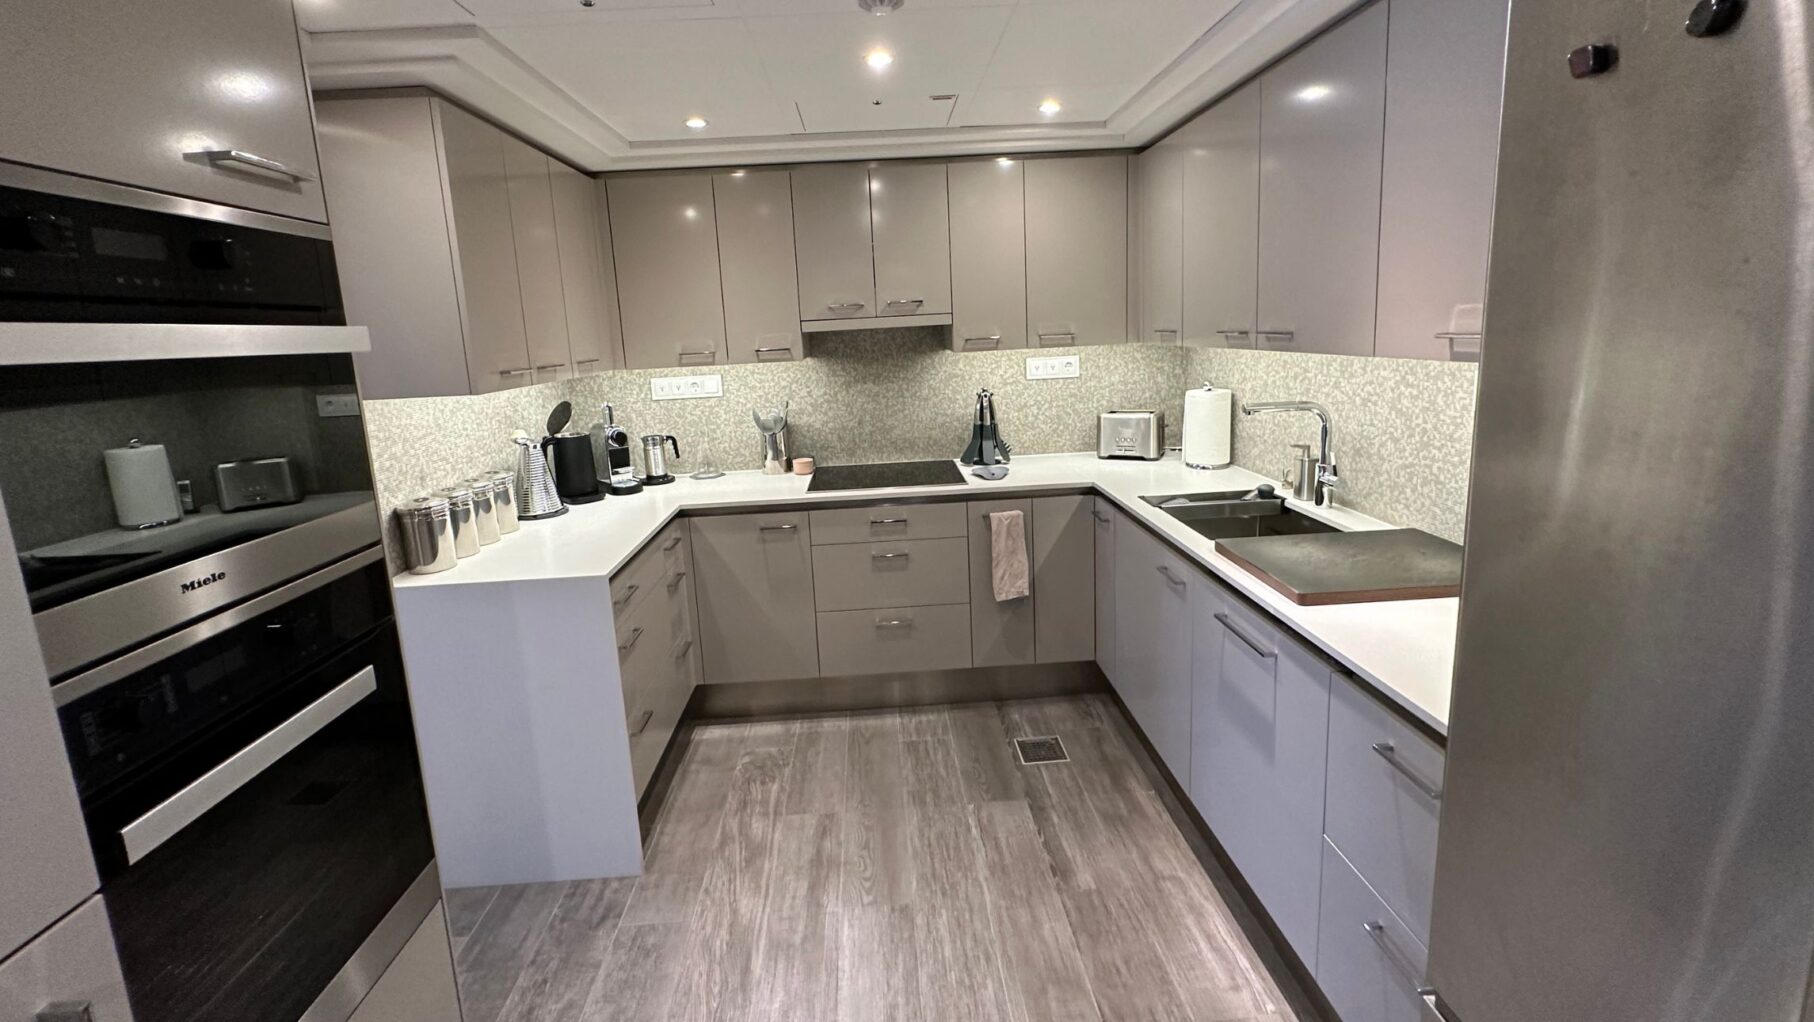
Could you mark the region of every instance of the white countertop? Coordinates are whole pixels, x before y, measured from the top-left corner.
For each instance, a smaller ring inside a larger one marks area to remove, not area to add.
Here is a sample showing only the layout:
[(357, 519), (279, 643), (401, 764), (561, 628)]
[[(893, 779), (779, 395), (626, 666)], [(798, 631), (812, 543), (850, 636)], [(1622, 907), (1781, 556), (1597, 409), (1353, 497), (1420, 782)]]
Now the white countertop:
[[(450, 570), (432, 575), (399, 575), (394, 583), (401, 588), (612, 575), (679, 512), (748, 506), (811, 505), (949, 496), (990, 497), (992, 491), (1095, 490), (1273, 615), (1420, 720), (1446, 735), (1459, 601), (1454, 598), (1300, 607), (1214, 551), (1214, 543), (1141, 500), (1141, 496), (1249, 488), (1270, 480), (1244, 469), (1196, 470), (1185, 467), (1174, 452), (1158, 462), (1112, 461), (1081, 453), (1016, 457), (1005, 479), (987, 482), (965, 473), (966, 484), (807, 492), (809, 478), (736, 471), (714, 480), (696, 481), (682, 476), (674, 484), (646, 489), (639, 495), (574, 506), (560, 518), (523, 522), (520, 530)], [(1290, 500), (1295, 510), (1348, 530), (1388, 528), (1386, 524), (1341, 507), (1324, 509)]]

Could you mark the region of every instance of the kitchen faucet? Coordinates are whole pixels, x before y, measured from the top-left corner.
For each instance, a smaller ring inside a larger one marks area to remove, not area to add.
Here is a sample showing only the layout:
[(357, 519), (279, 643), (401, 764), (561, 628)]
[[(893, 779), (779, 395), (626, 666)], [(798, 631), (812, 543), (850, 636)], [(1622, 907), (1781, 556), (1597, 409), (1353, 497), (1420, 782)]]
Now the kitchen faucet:
[(1315, 505), (1328, 508), (1332, 502), (1332, 491), (1340, 485), (1341, 481), (1331, 453), (1332, 423), (1328, 410), (1318, 403), (1309, 401), (1272, 401), (1268, 402), (1242, 402), (1242, 413), (1249, 416), (1263, 413), (1300, 411), (1314, 413), (1320, 419), (1319, 440), (1319, 457), (1315, 467), (1314, 482)]

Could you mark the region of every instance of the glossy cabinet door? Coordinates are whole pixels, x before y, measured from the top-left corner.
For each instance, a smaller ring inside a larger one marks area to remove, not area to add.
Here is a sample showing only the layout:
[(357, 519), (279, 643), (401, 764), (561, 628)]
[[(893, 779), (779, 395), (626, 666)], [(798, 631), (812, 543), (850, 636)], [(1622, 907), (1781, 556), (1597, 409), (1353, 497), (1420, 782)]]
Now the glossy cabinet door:
[(437, 100), (432, 104), (443, 146), (466, 341), (466, 356), (472, 393), (483, 393), (530, 384), (533, 372), (528, 346), (511, 213), (511, 200), (505, 160), (505, 136), (497, 128), (448, 103)]
[(809, 521), (807, 512), (701, 517), (690, 523), (704, 678), (708, 684), (818, 677), (819, 660)]
[(1427, 950), (1332, 843), (1324, 841), (1318, 950), (1314, 978), (1342, 1022), (1440, 1022), (1427, 1008), (1421, 994), (1427, 962)]
[[(0, 158), (209, 201), (315, 221), (326, 221), (310, 104), (290, 0), (195, 0), (165, 4), (121, 4), (82, 0), (54, 3), (0, 0), (0, 20), (12, 36), (0, 74), (7, 100), (0, 104)], [(235, 151), (275, 164), (262, 167), (203, 155)]]
[(804, 356), (798, 311), (796, 266), (790, 174), (787, 169), (722, 171), (712, 175), (716, 214), (728, 362), (737, 363), (796, 360)]
[(1507, 24), (1507, 0), (1393, 0), (1388, 49), (1378, 311), (1375, 350), (1379, 355), (1444, 359), (1478, 357), (1478, 337), (1447, 338), (1443, 334), (1477, 332), (1478, 313), (1467, 307), (1484, 304), (1495, 183)]
[(1260, 197), (1260, 85), (1250, 82), (1180, 128), (1182, 199), (1181, 279), (1182, 341), (1190, 347), (1255, 347)]
[(960, 351), (1018, 348), (1027, 345), (1024, 161), (988, 159), (953, 161), (948, 166), (953, 349)]
[(1125, 518), (1117, 523), (1115, 565), (1117, 692), (1167, 768), (1182, 786), (1191, 771), (1192, 711), (1191, 591), (1209, 583), (1205, 578), (1159, 540)]
[(691, 367), (717, 364), (725, 361), (725, 327), (712, 180), (708, 171), (640, 174), (606, 179), (627, 368)]
[(1268, 71), (1259, 79), (1262, 96), (1258, 346), (1293, 351), (1359, 355), (1372, 354), (1377, 293), (1388, 8), (1384, 0), (1350, 17)]
[(1110, 683), (1119, 689), (1120, 685), (1117, 659), (1118, 643), (1116, 627), (1116, 580), (1115, 563), (1117, 534), (1120, 528), (1121, 513), (1105, 498), (1095, 497), (1091, 511), (1094, 535), (1095, 632), (1096, 662)]
[(1025, 164), (1025, 220), (1029, 347), (1116, 343), (1128, 340), (1128, 157), (1112, 155), (1028, 160)]
[(952, 313), (947, 169), (943, 162), (882, 162), (869, 168), (870, 225), (874, 251), (874, 279), (877, 303), (875, 316), (941, 315)]
[(1032, 580), (1032, 593), (1029, 597), (997, 603), (993, 590), (991, 525), (989, 516), (996, 512), (1018, 511), (1022, 513), (1028, 544), (1029, 567), (1035, 564), (1036, 546), (1033, 501), (1026, 499), (973, 501), (965, 505), (968, 514), (970, 603), (973, 656), (975, 667), (1034, 663), (1037, 659), (1036, 605), (1041, 596), (1036, 578)]
[(504, 136), (505, 162), (513, 235), (517, 252), (518, 282), (523, 308), (533, 382), (548, 382), (570, 375), (572, 359), (548, 157), (515, 137)]
[(878, 311), (871, 230), (869, 170), (862, 164), (819, 164), (796, 167), (791, 171), (795, 242), (798, 261), (799, 317), (802, 321), (873, 317), (882, 314)]
[(1087, 661), (1095, 657), (1095, 557), (1094, 498), (1086, 495), (1040, 497), (1032, 499), (1032, 562), (1035, 608), (1037, 661), (1044, 663)]
[(40, 1014), (53, 1005), (74, 1005), (85, 1007), (87, 1013), (74, 1016), (88, 1022), (132, 1022), (133, 1017), (103, 898), (95, 895), (7, 960), (0, 961), (0, 1020), (23, 1022), (64, 1018)]
[(1182, 141), (1175, 132), (1133, 158), (1138, 223), (1136, 251), (1139, 311), (1139, 341), (1154, 343), (1177, 343), (1181, 335), (1182, 298), (1181, 289), (1183, 234), (1183, 168), (1186, 150)]
[(608, 307), (605, 292), (606, 285), (595, 187), (592, 178), (554, 159), (548, 159), (561, 284), (573, 374), (579, 375), (621, 367), (621, 350), (618, 345), (614, 311)]
[(457, 1022), (461, 1017), (448, 928), (443, 907), (437, 903), (360, 1003), (348, 1022)]

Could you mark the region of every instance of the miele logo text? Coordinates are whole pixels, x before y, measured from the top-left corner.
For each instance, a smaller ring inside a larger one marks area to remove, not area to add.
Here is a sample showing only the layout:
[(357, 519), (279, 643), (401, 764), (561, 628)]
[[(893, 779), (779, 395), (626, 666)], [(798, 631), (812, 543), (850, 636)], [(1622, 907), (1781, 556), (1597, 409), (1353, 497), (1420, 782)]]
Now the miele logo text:
[(210, 575), (182, 583), (181, 591), (185, 593), (193, 592), (223, 580), (227, 577), (225, 572), (216, 572)]

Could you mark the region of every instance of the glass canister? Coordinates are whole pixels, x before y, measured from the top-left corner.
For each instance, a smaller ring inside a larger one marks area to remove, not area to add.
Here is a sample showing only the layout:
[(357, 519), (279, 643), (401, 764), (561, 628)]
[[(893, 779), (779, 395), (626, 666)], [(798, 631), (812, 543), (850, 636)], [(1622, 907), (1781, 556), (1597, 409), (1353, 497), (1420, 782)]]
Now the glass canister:
[(472, 490), (474, 499), (474, 518), (479, 542), (482, 546), (499, 542), (500, 534), (495, 502), (496, 484), (487, 476), (479, 476), (468, 480), (463, 484)]
[(453, 568), (457, 561), (450, 510), (451, 502), (442, 497), (424, 496), (407, 502), (396, 510), (399, 522), (404, 555), (409, 572), (415, 574), (430, 574)]
[(464, 486), (456, 485), (437, 490), (434, 495), (446, 499), (450, 505), (449, 513), (452, 524), (454, 550), (459, 559), (479, 554), (481, 546), (474, 516), (474, 502), (472, 490)]

